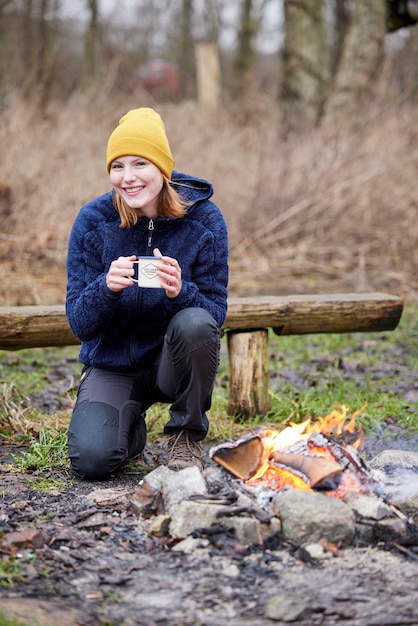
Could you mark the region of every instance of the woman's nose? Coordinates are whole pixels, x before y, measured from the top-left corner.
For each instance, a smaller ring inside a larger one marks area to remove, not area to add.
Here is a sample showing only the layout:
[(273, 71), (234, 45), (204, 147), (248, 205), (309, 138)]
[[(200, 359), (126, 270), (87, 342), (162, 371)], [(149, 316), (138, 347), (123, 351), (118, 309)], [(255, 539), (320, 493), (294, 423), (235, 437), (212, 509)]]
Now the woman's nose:
[(134, 169), (129, 166), (126, 166), (124, 169), (123, 173), (123, 177), (125, 181), (127, 181), (134, 180), (136, 176)]

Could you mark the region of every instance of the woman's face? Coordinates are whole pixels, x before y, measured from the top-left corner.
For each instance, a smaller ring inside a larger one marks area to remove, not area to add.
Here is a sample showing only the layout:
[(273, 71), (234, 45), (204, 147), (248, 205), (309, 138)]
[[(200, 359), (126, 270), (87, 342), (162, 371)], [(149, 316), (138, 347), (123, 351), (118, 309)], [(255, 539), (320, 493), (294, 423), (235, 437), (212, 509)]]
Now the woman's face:
[(110, 181), (114, 188), (121, 196), (129, 207), (135, 209), (150, 218), (157, 217), (158, 198), (163, 185), (163, 175), (159, 168), (145, 158), (134, 156), (123, 156), (113, 161), (111, 165), (109, 175)]

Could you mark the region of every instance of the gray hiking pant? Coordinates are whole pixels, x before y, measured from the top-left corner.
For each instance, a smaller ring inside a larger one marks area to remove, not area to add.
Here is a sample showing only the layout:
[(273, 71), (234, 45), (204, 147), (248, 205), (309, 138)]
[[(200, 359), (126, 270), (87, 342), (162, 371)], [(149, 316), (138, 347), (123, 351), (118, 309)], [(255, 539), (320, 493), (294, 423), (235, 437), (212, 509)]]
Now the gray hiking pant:
[(146, 442), (145, 411), (156, 402), (171, 403), (169, 420), (164, 429), (164, 434), (173, 435), (187, 428), (191, 440), (201, 440), (206, 436), (209, 426), (206, 414), (211, 405), (211, 398), (219, 362), (220, 334), (218, 325), (208, 312), (200, 308), (189, 308), (181, 311), (174, 316), (168, 325), (161, 352), (150, 366), (121, 371), (112, 371), (91, 367), (85, 367), (82, 374), (76, 402), (68, 431), (68, 450), (72, 471), (80, 477), (91, 480), (105, 479), (118, 470), (128, 460), (142, 451)]

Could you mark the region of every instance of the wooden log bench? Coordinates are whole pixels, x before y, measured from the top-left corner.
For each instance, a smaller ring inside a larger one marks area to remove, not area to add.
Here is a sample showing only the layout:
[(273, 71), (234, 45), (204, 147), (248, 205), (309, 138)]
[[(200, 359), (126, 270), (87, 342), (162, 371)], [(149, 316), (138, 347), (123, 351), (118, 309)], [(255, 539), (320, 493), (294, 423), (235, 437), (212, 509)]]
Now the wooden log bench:
[[(270, 327), (276, 335), (297, 335), (325, 333), (381, 332), (395, 329), (399, 322), (403, 311), (403, 302), (400, 297), (383, 293), (351, 293), (343, 294), (268, 296), (229, 298), (227, 317), (222, 329), (227, 335), (229, 370), (229, 395), (228, 414), (249, 417), (265, 414), (270, 409), (268, 331)], [(26, 348), (77, 345), (79, 341), (70, 330), (66, 319), (64, 305), (43, 306), (43, 305), (13, 307), (0, 307), (0, 350), (13, 351)]]

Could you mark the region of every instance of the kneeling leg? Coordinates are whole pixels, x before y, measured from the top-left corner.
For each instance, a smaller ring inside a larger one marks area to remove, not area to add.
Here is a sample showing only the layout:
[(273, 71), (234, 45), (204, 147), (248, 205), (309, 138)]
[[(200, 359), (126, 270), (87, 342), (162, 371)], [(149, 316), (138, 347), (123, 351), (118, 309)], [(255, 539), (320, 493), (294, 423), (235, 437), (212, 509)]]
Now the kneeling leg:
[(146, 442), (146, 428), (143, 414), (139, 403), (132, 401), (125, 402), (119, 410), (111, 405), (100, 402), (92, 402), (84, 401), (76, 404), (68, 431), (68, 452), (73, 472), (81, 478), (89, 480), (103, 480), (108, 478), (120, 468), (131, 457), (142, 451)]

